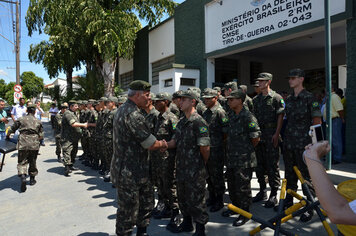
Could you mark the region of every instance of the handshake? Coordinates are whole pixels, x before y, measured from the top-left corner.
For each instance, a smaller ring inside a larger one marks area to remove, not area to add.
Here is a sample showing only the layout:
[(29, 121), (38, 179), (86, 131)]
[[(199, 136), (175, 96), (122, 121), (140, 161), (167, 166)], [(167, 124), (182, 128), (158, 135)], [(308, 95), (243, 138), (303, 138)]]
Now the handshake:
[(163, 140), (158, 141), (160, 142), (159, 148), (158, 148), (161, 152), (165, 152), (168, 148), (168, 144), (164, 138)]

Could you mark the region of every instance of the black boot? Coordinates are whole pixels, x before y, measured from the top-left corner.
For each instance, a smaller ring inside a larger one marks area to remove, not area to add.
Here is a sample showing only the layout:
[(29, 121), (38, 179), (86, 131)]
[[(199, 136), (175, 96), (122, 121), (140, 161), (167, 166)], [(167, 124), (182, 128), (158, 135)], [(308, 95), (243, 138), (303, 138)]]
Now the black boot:
[(26, 175), (22, 174), (24, 175), (21, 175), (21, 192), (25, 192), (27, 188), (26, 187)]
[(67, 177), (71, 176), (69, 175), (71, 172), (69, 165), (67, 165), (66, 164), (65, 169), (64, 175)]
[(206, 202), (206, 204), (209, 208), (209, 206), (213, 206), (215, 202), (215, 200), (216, 198), (214, 193), (209, 191), (209, 196)]
[(270, 194), (269, 198), (266, 202), (264, 206), (266, 208), (272, 208), (276, 206), (277, 204), (277, 199), (276, 194), (277, 196), (277, 190), (272, 190)]
[(191, 216), (186, 216), (183, 218), (183, 222), (178, 226), (169, 230), (173, 233), (190, 232), (194, 230), (193, 223), (192, 225), (192, 220)]
[(35, 176), (30, 176), (30, 185), (34, 185), (38, 182), (35, 180)]
[(147, 232), (147, 228), (145, 227), (138, 227), (137, 230), (136, 236), (148, 236)]
[(104, 182), (110, 182), (110, 172), (108, 171), (107, 170), (104, 176)]
[(218, 195), (220, 196), (216, 196), (215, 202), (213, 206), (210, 208), (210, 212), (216, 212), (223, 208), (224, 206), (223, 199), (223, 195)]
[(179, 209), (173, 209), (172, 212), (171, 218), (169, 222), (166, 227), (166, 229), (172, 232), (172, 230), (176, 229), (179, 224), (179, 220), (178, 217), (179, 213)]
[(233, 226), (238, 227), (244, 225), (247, 221), (248, 223), (249, 219), (241, 215), (240, 214), (238, 218), (234, 220), (233, 225)]
[(62, 162), (61, 157), (60, 155), (57, 155), (57, 160), (60, 164)]
[(196, 223), (196, 230), (194, 234), (191, 236), (203, 236), (207, 235), (205, 233), (205, 226), (204, 224)]
[(255, 202), (263, 201), (267, 200), (267, 196), (266, 189), (261, 189), (257, 194), (254, 198), (253, 196), (252, 202), (256, 203)]

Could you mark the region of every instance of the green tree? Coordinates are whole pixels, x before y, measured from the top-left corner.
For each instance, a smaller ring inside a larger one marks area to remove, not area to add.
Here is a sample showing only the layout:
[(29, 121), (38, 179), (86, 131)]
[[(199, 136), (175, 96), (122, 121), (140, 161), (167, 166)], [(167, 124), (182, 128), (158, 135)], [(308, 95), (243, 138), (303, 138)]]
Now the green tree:
[(23, 95), (28, 98), (35, 97), (40, 94), (43, 90), (44, 86), (43, 79), (39, 77), (36, 76), (35, 73), (31, 72), (23, 72), (20, 77), (20, 83), (23, 89)]
[(4, 98), (8, 103), (8, 104), (13, 105), (14, 103), (14, 91), (13, 87), (17, 84), (15, 82), (11, 82), (6, 85), (6, 86)]
[(7, 89), (6, 91), (7, 87), (6, 83), (4, 79), (0, 79), (0, 98), (1, 98), (5, 99), (5, 95), (7, 91)]
[(76, 84), (80, 86), (80, 89), (74, 91), (76, 99), (86, 100), (89, 99), (98, 99), (103, 96), (104, 90), (104, 82), (102, 77), (94, 70), (92, 70), (87, 73), (85, 77), (79, 77), (76, 83)]

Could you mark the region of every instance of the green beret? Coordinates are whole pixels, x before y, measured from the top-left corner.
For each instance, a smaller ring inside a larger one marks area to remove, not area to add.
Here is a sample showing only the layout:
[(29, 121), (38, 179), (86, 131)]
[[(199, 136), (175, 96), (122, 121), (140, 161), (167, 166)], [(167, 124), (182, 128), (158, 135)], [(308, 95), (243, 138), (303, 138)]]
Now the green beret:
[(258, 80), (266, 81), (271, 80), (272, 82), (273, 75), (269, 73), (263, 72), (264, 73), (260, 73), (258, 76), (257, 80), (260, 81)]
[(150, 91), (151, 86), (148, 82), (140, 80), (134, 80), (136, 81), (132, 81), (129, 85), (129, 89), (133, 90), (142, 91)]
[(216, 97), (218, 96), (218, 92), (216, 90), (209, 88), (205, 88), (207, 89), (204, 89), (202, 98), (211, 98)]
[(302, 69), (296, 68), (297, 69), (293, 69), (289, 71), (288, 77), (305, 77), (305, 73)]
[(240, 89), (232, 91), (228, 97), (226, 98), (230, 99), (228, 98), (233, 98), (242, 99), (242, 101), (244, 101), (246, 96), (246, 94)]

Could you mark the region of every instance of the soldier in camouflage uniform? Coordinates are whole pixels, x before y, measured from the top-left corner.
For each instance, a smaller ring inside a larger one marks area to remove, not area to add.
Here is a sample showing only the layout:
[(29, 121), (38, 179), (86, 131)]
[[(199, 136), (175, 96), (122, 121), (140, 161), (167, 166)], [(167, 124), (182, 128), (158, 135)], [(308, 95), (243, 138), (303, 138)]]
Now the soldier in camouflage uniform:
[(61, 154), (61, 133), (62, 121), (63, 115), (67, 108), (68, 108), (68, 104), (67, 103), (63, 103), (62, 105), (61, 103), (61, 108), (60, 112), (57, 113), (54, 119), (55, 136), (56, 148), (56, 153), (58, 161), (58, 162), (62, 162), (60, 154)]
[(100, 144), (101, 140), (102, 124), (102, 116), (103, 104), (100, 100), (95, 103), (94, 107), (96, 112), (95, 115), (96, 115), (95, 120), (96, 125), (93, 131), (92, 139), (93, 151), (92, 149), (93, 155), (93, 161), (91, 167), (94, 170), (99, 170), (100, 161), (101, 155), (102, 150)]
[[(158, 191), (161, 195), (161, 198), (164, 204), (164, 209), (160, 213), (158, 212), (153, 216), (158, 219), (171, 217), (171, 222), (166, 226), (169, 228), (175, 223), (175, 219), (179, 212), (176, 192), (175, 175), (175, 158), (176, 154), (174, 149), (169, 149), (171, 150), (163, 152), (159, 151), (153, 151), (150, 159), (152, 167), (151, 171), (157, 175), (157, 187)], [(169, 109), (171, 97), (168, 93), (159, 93), (153, 98), (155, 107), (159, 112), (157, 123), (154, 133), (158, 140), (163, 140), (170, 141), (175, 132), (176, 126), (178, 122), (178, 118)]]
[(253, 99), (254, 107), (256, 108), (254, 113), (261, 129), (261, 140), (256, 148), (257, 162), (256, 174), (260, 187), (259, 193), (253, 198), (253, 202), (256, 202), (267, 199), (266, 190), (266, 182), (265, 175), (268, 174), (268, 181), (271, 188), (271, 192), (268, 201), (263, 205), (267, 208), (273, 208), (277, 203), (277, 192), (280, 185), (279, 163), (280, 153), (279, 147), (280, 133), (283, 121), (284, 111), (284, 101), (281, 96), (270, 88), (270, 85), (272, 81), (272, 74), (268, 73), (260, 73), (257, 79), (259, 82), (261, 93)]
[(219, 210), (224, 207), (223, 200), (223, 196), (225, 192), (225, 186), (223, 173), (224, 161), (224, 135), (227, 131), (228, 119), (226, 114), (224, 110), (218, 102), (218, 95), (217, 91), (209, 88), (206, 88), (203, 93), (203, 98), (205, 103), (208, 109), (203, 113), (203, 117), (209, 126), (210, 142), (211, 140), (210, 151), (210, 156), (207, 164), (207, 168), (209, 175), (208, 181), (209, 199), (208, 206), (211, 206), (210, 212), (215, 212)]
[(240, 85), (239, 88), (240, 89), (246, 94), (246, 96), (244, 104), (245, 108), (249, 110), (249, 111), (253, 113), (254, 111), (254, 107), (252, 98), (247, 95), (247, 90), (248, 90), (246, 85)]
[[(79, 159), (79, 160), (83, 160), (86, 159), (89, 151), (88, 134), (88, 130), (84, 128), (82, 128), (81, 144), (83, 151), (83, 153)], [(88, 112), (87, 105), (88, 101), (84, 101), (86, 100), (82, 101), (79, 107), (79, 112), (80, 110), (79, 117), (79, 122), (81, 123), (85, 123), (89, 120), (87, 120), (88, 116)]]
[[(227, 97), (229, 106), (234, 113), (229, 118), (228, 136), (227, 145), (227, 159), (226, 163), (227, 171), (227, 178), (229, 194), (232, 204), (248, 212), (252, 202), (251, 189), (251, 181), (253, 169), (256, 167), (257, 163), (254, 147), (258, 144), (260, 135), (260, 130), (256, 119), (252, 113), (247, 110), (244, 106), (245, 93), (241, 89), (234, 91)], [(249, 220), (240, 214), (239, 217), (233, 221), (233, 226), (237, 227), (243, 225)], [(235, 214), (233, 211), (228, 210), (223, 212), (222, 216), (229, 216)]]
[(149, 160), (147, 150), (156, 150), (160, 148), (166, 148), (167, 144), (164, 140), (158, 141), (152, 134), (140, 109), (147, 107), (150, 96), (149, 92), (151, 85), (145, 81), (135, 80), (129, 84), (128, 99), (118, 110), (114, 117), (113, 126), (114, 127), (113, 134), (114, 150), (110, 173), (112, 182), (117, 187), (118, 201), (118, 206), (116, 222), (116, 235), (130, 235), (135, 224), (137, 227), (137, 236), (143, 236), (148, 234), (146, 232), (154, 203), (153, 188), (150, 179)]
[(175, 114), (179, 120), (181, 118), (185, 115), (184, 114), (180, 109), (180, 103), (182, 91), (181, 90), (177, 90), (179, 91), (174, 92), (172, 96), (172, 104), (171, 102), (169, 109), (170, 107), (171, 112)]
[[(231, 93), (233, 91), (237, 90), (237, 83), (235, 82), (227, 82), (229, 83), (225, 83), (224, 88), (224, 97), (227, 98)], [(224, 109), (227, 115), (233, 114), (233, 111), (231, 109), (228, 104), (228, 100), (226, 98), (224, 102), (224, 103), (220, 105), (224, 108)]]
[(176, 233), (185, 232), (189, 232), (193, 230), (192, 219), (196, 224), (196, 231), (194, 235), (205, 235), (205, 224), (209, 221), (209, 216), (206, 210), (205, 200), (206, 182), (207, 175), (205, 165), (208, 161), (210, 149), (210, 140), (209, 136), (208, 125), (204, 119), (199, 115), (195, 109), (198, 99), (198, 94), (193, 91), (189, 90), (182, 93), (181, 104), (181, 108), (185, 115), (178, 123), (173, 139), (168, 144), (168, 148), (176, 148), (177, 153), (176, 160), (176, 168), (177, 192), (179, 207), (183, 215), (183, 222), (177, 227), (167, 228), (172, 232)]
[(224, 96), (222, 96), (221, 92), (221, 88), (217, 86), (218, 87), (214, 87), (213, 90), (216, 90), (218, 94), (218, 101), (222, 107), (226, 102), (226, 100)]
[(105, 172), (104, 181), (109, 183), (110, 179), (110, 173), (109, 173), (111, 161), (113, 153), (113, 123), (114, 115), (115, 115), (117, 111), (116, 104), (118, 103), (118, 99), (115, 97), (111, 96), (106, 103), (106, 106), (109, 111), (107, 115), (106, 120), (103, 126), (104, 145), (104, 166)]
[(44, 135), (41, 121), (34, 116), (36, 108), (36, 105), (31, 104), (27, 106), (27, 115), (19, 118), (14, 123), (8, 131), (6, 139), (9, 139), (10, 134), (16, 132), (14, 131), (19, 130), (18, 143), (17, 141), (18, 157), (18, 166), (17, 164), (18, 175), (21, 179), (21, 191), (24, 192), (26, 191), (26, 183), (27, 167), (29, 163), (28, 171), (30, 176), (30, 185), (36, 184), (35, 176), (39, 173), (36, 165), (36, 161), (40, 145), (40, 140), (42, 140)]
[(87, 128), (89, 123), (80, 123), (76, 114), (76, 112), (78, 109), (78, 105), (76, 101), (72, 100), (69, 103), (69, 109), (64, 112), (62, 120), (61, 139), (61, 144), (63, 156), (63, 161), (65, 168), (65, 176), (69, 176), (72, 170), (78, 170), (74, 166), (75, 159), (78, 149), (78, 142), (81, 136), (81, 128)]
[(98, 172), (102, 175), (105, 175), (103, 155), (102, 154), (105, 148), (105, 142), (103, 136), (104, 138), (103, 126), (106, 121), (107, 116), (109, 112), (109, 111), (106, 107), (107, 98), (102, 96), (99, 100), (99, 105), (98, 117), (96, 122), (95, 133), (94, 137), (96, 144), (96, 150), (95, 160), (94, 164), (93, 169), (97, 170), (101, 170)]
[[(288, 76), (289, 80), (289, 84), (293, 91), (291, 95), (287, 97), (286, 101), (285, 110), (288, 122), (285, 131), (285, 136), (283, 144), (283, 157), (285, 165), (285, 177), (287, 180), (287, 189), (297, 190), (297, 185), (298, 179), (293, 169), (293, 166), (297, 166), (306, 181), (310, 183), (311, 180), (308, 171), (307, 167), (303, 161), (302, 155), (305, 149), (305, 146), (311, 143), (311, 138), (308, 133), (311, 125), (320, 124), (321, 122), (321, 114), (319, 104), (313, 94), (304, 89), (303, 85), (304, 77), (304, 71), (300, 69), (291, 69)], [(309, 221), (312, 217), (313, 211), (311, 211), (301, 216), (301, 221)], [(293, 202), (293, 196), (287, 195), (285, 206), (290, 206)]]
[(198, 98), (198, 103), (196, 109), (197, 113), (202, 116), (202, 115), (206, 110), (207, 109), (205, 105), (200, 99), (201, 92), (200, 88), (196, 87), (189, 87), (188, 90), (192, 90), (193, 91), (197, 94)]

